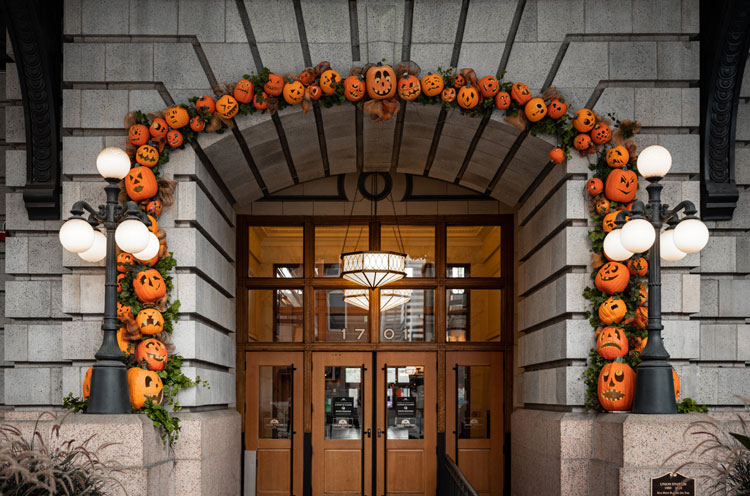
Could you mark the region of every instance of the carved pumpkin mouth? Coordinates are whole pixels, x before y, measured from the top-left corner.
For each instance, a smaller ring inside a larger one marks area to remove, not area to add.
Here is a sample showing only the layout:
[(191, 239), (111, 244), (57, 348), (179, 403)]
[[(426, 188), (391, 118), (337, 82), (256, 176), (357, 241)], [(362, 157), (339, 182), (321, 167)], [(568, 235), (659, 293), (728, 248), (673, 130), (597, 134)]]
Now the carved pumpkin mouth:
[(415, 87), (415, 88), (410, 89), (406, 90), (400, 90), (400, 94), (403, 96), (409, 97), (420, 94), (419, 93), (419, 89)]
[(605, 342), (607, 343), (603, 343), (600, 347), (601, 349), (609, 347), (612, 347), (617, 349), (620, 350), (621, 348), (619, 344), (612, 342)]
[(615, 275), (610, 277), (606, 277), (603, 275), (602, 274), (601, 278), (603, 281), (607, 281), (612, 280), (617, 278), (619, 276)]
[(140, 186), (136, 186), (133, 188), (134, 192), (139, 193), (143, 191), (143, 186), (142, 186), (138, 185)]
[(163, 362), (165, 361), (165, 357), (158, 355), (150, 353), (146, 353), (146, 356), (151, 359), (159, 362)]
[(381, 91), (377, 90), (378, 89), (373, 89), (374, 93), (379, 96), (384, 96), (388, 95), (390, 91), (389, 89), (385, 89)]
[(163, 391), (160, 391), (160, 392), (154, 395), (143, 395), (147, 398), (150, 399), (153, 403), (158, 404), (160, 404), (162, 400), (163, 396)]
[(617, 401), (622, 399), (626, 396), (623, 393), (615, 389), (608, 389), (602, 392), (602, 396), (608, 400), (613, 401)]

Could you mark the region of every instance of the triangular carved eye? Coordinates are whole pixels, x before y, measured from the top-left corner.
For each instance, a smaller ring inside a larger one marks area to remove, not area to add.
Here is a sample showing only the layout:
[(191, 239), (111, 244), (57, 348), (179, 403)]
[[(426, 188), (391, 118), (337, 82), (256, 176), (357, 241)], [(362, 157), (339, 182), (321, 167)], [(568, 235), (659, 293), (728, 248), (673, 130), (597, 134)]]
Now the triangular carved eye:
[(153, 380), (150, 376), (147, 375), (145, 378), (145, 385), (146, 387), (150, 387)]

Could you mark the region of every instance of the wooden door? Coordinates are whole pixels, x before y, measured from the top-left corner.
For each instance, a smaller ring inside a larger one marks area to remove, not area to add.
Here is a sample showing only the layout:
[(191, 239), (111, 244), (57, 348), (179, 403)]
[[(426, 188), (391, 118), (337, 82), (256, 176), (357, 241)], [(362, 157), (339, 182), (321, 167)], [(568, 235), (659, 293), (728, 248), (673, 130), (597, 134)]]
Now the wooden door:
[(437, 367), (435, 352), (379, 352), (378, 357), (377, 404), (377, 476), (378, 495), (434, 495), (436, 491), (437, 467), (436, 444), (437, 439), (436, 416), (437, 405), (436, 384)]
[(255, 456), (255, 471), (246, 475), (246, 484), (254, 487), (256, 496), (302, 495), (303, 482), (302, 478), (303, 460), (302, 431), (303, 423), (302, 406), (303, 383), (302, 352), (247, 352), (246, 357), (246, 379), (247, 403), (245, 433), (247, 456)]
[(312, 365), (312, 490), (313, 495), (350, 496), (371, 494), (372, 397), (371, 352), (318, 352), (313, 354)]
[(504, 461), (502, 448), (503, 432), (502, 400), (503, 396), (502, 367), (502, 355), (497, 352), (446, 352), (446, 451), (454, 460), (478, 493), (482, 496), (499, 496), (503, 490)]

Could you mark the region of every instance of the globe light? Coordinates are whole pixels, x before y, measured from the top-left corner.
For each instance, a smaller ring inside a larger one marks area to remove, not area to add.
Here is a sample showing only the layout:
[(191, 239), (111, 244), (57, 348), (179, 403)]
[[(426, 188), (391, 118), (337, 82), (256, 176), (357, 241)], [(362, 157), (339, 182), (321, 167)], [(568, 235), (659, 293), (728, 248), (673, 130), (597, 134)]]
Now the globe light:
[(63, 224), (59, 232), (59, 239), (63, 247), (68, 251), (72, 253), (81, 253), (86, 251), (91, 248), (94, 242), (94, 230), (90, 224), (85, 220), (81, 218), (72, 218)]
[(102, 150), (98, 155), (96, 161), (97, 169), (101, 176), (107, 179), (114, 179), (121, 180), (129, 173), (131, 163), (130, 159), (124, 150), (116, 147), (109, 147)]
[(674, 245), (681, 251), (687, 253), (696, 253), (705, 247), (708, 241), (709, 235), (708, 229), (703, 222), (696, 218), (689, 218), (681, 221), (674, 230)]
[(123, 251), (130, 253), (135, 253), (143, 251), (147, 246), (149, 242), (148, 234), (150, 233), (147, 227), (140, 220), (134, 219), (126, 219), (117, 226), (115, 233), (115, 240), (119, 248)]
[(132, 255), (137, 259), (143, 261), (148, 261), (156, 257), (159, 251), (160, 247), (159, 239), (152, 232), (148, 232), (148, 243), (145, 249)]
[(639, 173), (646, 178), (661, 178), (665, 176), (671, 168), (672, 160), (670, 153), (666, 148), (658, 145), (653, 145), (647, 147), (639, 153), (637, 160), (637, 165)]
[(655, 231), (650, 222), (644, 219), (632, 219), (623, 226), (620, 238), (622, 245), (625, 249), (634, 253), (642, 253), (648, 250), (653, 244), (655, 240)]
[(615, 261), (623, 261), (631, 257), (633, 253), (624, 247), (621, 241), (621, 237), (622, 229), (613, 229), (605, 238), (603, 244), (603, 249), (606, 256)]
[(675, 231), (672, 228), (660, 234), (660, 257), (666, 261), (673, 262), (681, 260), (688, 254), (678, 249), (674, 242), (674, 235)]
[(94, 240), (92, 246), (87, 250), (78, 254), (81, 259), (88, 262), (97, 262), (105, 258), (107, 249), (107, 238), (103, 233), (97, 230), (94, 230)]

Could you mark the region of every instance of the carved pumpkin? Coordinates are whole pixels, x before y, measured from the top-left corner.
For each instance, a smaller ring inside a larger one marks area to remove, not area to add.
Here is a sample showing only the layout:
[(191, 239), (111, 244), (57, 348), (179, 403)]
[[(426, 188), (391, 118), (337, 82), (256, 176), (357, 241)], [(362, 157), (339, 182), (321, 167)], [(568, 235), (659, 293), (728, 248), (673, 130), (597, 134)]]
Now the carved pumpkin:
[(306, 92), (308, 96), (309, 96), (311, 100), (319, 100), (322, 96), (322, 92), (321, 88), (317, 85), (311, 85), (306, 88)]
[(232, 96), (228, 95), (223, 95), (216, 103), (217, 111), (220, 116), (225, 119), (231, 119), (238, 113), (239, 109), (239, 105), (237, 101)]
[(126, 191), (131, 200), (135, 201), (139, 201), (151, 198), (158, 192), (158, 186), (156, 177), (149, 167), (136, 167), (131, 169), (125, 179), (125, 183)]
[(159, 229), (158, 224), (156, 218), (152, 216), (147, 214), (147, 217), (150, 223), (147, 227), (153, 234), (158, 234)]
[(365, 96), (366, 88), (364, 81), (359, 76), (351, 75), (344, 80), (344, 95), (347, 100), (355, 102), (360, 100)]
[(581, 133), (576, 136), (574, 140), (574, 146), (577, 150), (582, 151), (588, 150), (591, 146), (592, 143), (589, 134)]
[(258, 110), (263, 110), (268, 107), (269, 99), (268, 95), (264, 92), (261, 92), (261, 94), (257, 94), (253, 100), (253, 106)]
[(499, 83), (496, 77), (488, 75), (480, 79), (478, 83), (479, 89), (482, 97), (487, 98), (492, 98), (499, 92), (500, 88)]
[(637, 329), (642, 330), (646, 329), (648, 322), (648, 311), (647, 307), (640, 306), (635, 309), (635, 317), (633, 321), (633, 324)]
[(558, 119), (564, 115), (567, 111), (567, 104), (563, 101), (555, 97), (550, 103), (548, 107), (548, 111), (547, 115), (553, 119)]
[(246, 104), (250, 103), (254, 96), (254, 84), (250, 80), (246, 79), (242, 79), (237, 82), (233, 91), (233, 96), (238, 102)]
[(86, 371), (83, 383), (82, 389), (82, 393), (84, 400), (88, 399), (90, 393), (90, 389), (91, 377), (93, 370), (93, 366), (90, 366)]
[(383, 65), (379, 64), (369, 68), (366, 73), (366, 84), (369, 97), (377, 100), (392, 98), (396, 92), (397, 79), (394, 71), (391, 66)]
[(414, 101), (421, 93), (421, 87), (419, 79), (415, 75), (405, 74), (398, 82), (398, 93), (400, 98), (405, 101)]
[(129, 128), (128, 137), (129, 141), (134, 145), (137, 146), (145, 145), (149, 141), (150, 137), (149, 129), (145, 125), (139, 124), (135, 124)]
[(161, 200), (157, 199), (147, 202), (146, 209), (146, 213), (155, 217), (157, 217), (161, 214), (163, 207)]
[(561, 147), (556, 147), (551, 149), (548, 155), (550, 161), (556, 164), (560, 164), (565, 158), (565, 154)]
[(462, 74), (458, 73), (453, 76), (453, 87), (458, 90), (461, 87), (465, 86), (466, 82), (466, 80)]
[(456, 92), (455, 88), (446, 88), (442, 91), (441, 96), (441, 98), (443, 102), (451, 103), (452, 102), (456, 99)]
[(303, 101), (305, 89), (304, 85), (298, 81), (293, 81), (285, 85), (283, 89), (283, 95), (284, 99), (288, 104), (293, 105), (299, 104)]
[(603, 197), (596, 200), (594, 206), (595, 211), (599, 214), (604, 214), (610, 211), (611, 206), (610, 201)]
[(611, 296), (600, 305), (598, 311), (599, 318), (602, 323), (607, 325), (621, 323), (627, 312), (627, 307), (625, 301), (618, 297)]
[(132, 254), (124, 252), (117, 255), (117, 271), (125, 274), (129, 270), (125, 265), (133, 265), (134, 261)]
[(627, 287), (630, 277), (630, 275), (625, 265), (618, 262), (610, 261), (603, 265), (599, 270), (595, 278), (595, 285), (597, 289), (611, 296), (615, 293), (621, 292)]
[(469, 83), (467, 85), (459, 89), (457, 96), (457, 101), (460, 106), (465, 109), (470, 109), (476, 106), (479, 102), (479, 94), (478, 90)]
[(421, 81), (422, 92), (427, 96), (430, 97), (438, 95), (443, 91), (444, 87), (444, 80), (440, 74), (434, 74), (430, 73), (423, 77)]
[(629, 352), (629, 342), (623, 329), (616, 327), (605, 327), (598, 336), (596, 350), (599, 355), (608, 360), (613, 360), (618, 357), (624, 357)]
[(648, 286), (643, 283), (638, 286), (639, 300), (639, 306), (643, 306), (647, 304), (648, 302)]
[(591, 110), (583, 108), (583, 109), (578, 110), (574, 116), (573, 124), (576, 130), (577, 130), (581, 133), (586, 133), (593, 129), (596, 122), (595, 115)]
[(547, 107), (544, 102), (543, 98), (533, 98), (525, 105), (524, 110), (525, 114), (527, 118), (530, 122), (538, 122), (547, 115)]
[[(602, 222), (602, 226), (605, 233), (609, 233), (616, 228), (616, 218), (620, 211), (615, 211), (605, 215)], [(627, 215), (625, 215), (625, 220), (626, 222), (631, 218)]]
[[(331, 69), (328, 69), (321, 74), (320, 79), (320, 84), (319, 84), (324, 94), (333, 94), (336, 90), (336, 86), (340, 83), (342, 79), (339, 73)], [(395, 82), (395, 76), (394, 79)]]
[(511, 100), (510, 95), (504, 91), (499, 91), (495, 97), (495, 107), (499, 109), (506, 109), (510, 106)]
[(648, 337), (642, 338), (638, 337), (634, 337), (634, 346), (633, 351), (637, 351), (638, 353), (642, 353), (646, 346), (648, 341)]
[(137, 163), (144, 166), (149, 167), (155, 166), (158, 162), (159, 158), (159, 154), (158, 150), (154, 147), (150, 145), (141, 145), (136, 151), (135, 158)]
[(268, 95), (275, 96), (279, 96), (282, 94), (285, 83), (284, 78), (279, 75), (272, 73), (268, 75), (268, 81), (264, 84), (263, 89)]
[(679, 402), (681, 394), (681, 388), (680, 379), (674, 368), (673, 369), (673, 381), (675, 393), (675, 398), (677, 402)]
[(609, 200), (624, 203), (629, 203), (634, 199), (637, 191), (638, 183), (637, 177), (635, 172), (631, 170), (613, 169), (609, 174), (605, 183), (605, 195)]
[(133, 319), (133, 315), (131, 306), (123, 305), (119, 302), (117, 304), (117, 316), (120, 321), (127, 322)]
[(606, 160), (608, 165), (613, 168), (622, 168), (629, 163), (629, 153), (626, 147), (621, 145), (618, 145), (608, 150), (606, 156)]
[(137, 346), (135, 352), (135, 357), (138, 364), (145, 363), (149, 370), (158, 371), (164, 370), (166, 364), (168, 360), (168, 354), (165, 345), (157, 339), (153, 338), (142, 340)]
[(116, 334), (118, 346), (120, 350), (124, 353), (128, 355), (132, 355), (135, 349), (135, 345), (129, 340), (125, 337), (125, 328), (120, 328)]
[(121, 282), (125, 279), (126, 275), (122, 273), (118, 273), (116, 281), (117, 281), (117, 291), (119, 294), (122, 290)]
[(195, 132), (201, 132), (205, 129), (206, 125), (205, 121), (200, 117), (199, 116), (195, 116), (190, 119), (190, 128)]
[(166, 293), (166, 284), (160, 273), (154, 269), (147, 269), (137, 273), (133, 280), (133, 288), (136, 295), (140, 301), (146, 303), (155, 301), (163, 297)]
[(212, 114), (215, 112), (216, 107), (216, 103), (213, 97), (208, 95), (204, 95), (196, 100), (195, 107), (198, 113), (201, 114), (207, 113)]
[(309, 86), (315, 82), (316, 74), (314, 70), (309, 67), (297, 75), (299, 80), (304, 86)]
[(163, 384), (160, 378), (156, 372), (136, 367), (132, 367), (127, 370), (130, 401), (134, 409), (139, 410), (145, 406), (147, 398), (154, 403), (158, 404), (162, 401), (163, 395)]
[(633, 257), (627, 261), (627, 266), (632, 276), (645, 276), (648, 271), (648, 263), (645, 257), (641, 256)]
[(161, 333), (164, 329), (164, 319), (162, 314), (156, 308), (145, 308), (140, 311), (136, 317), (136, 321), (143, 335), (153, 335)]
[(590, 195), (594, 196), (602, 193), (604, 185), (601, 179), (597, 178), (590, 178), (587, 183), (587, 190)]
[(169, 128), (165, 120), (161, 118), (155, 118), (152, 122), (149, 128), (149, 132), (152, 138), (156, 139), (161, 138), (165, 136), (169, 130)]
[(599, 122), (595, 125), (590, 134), (593, 142), (598, 145), (601, 145), (609, 142), (612, 136), (612, 132), (610, 128), (607, 124)]
[(171, 130), (167, 135), (167, 142), (171, 148), (176, 148), (182, 146), (183, 142), (183, 136), (181, 132), (177, 130)]
[(610, 411), (626, 411), (630, 409), (632, 405), (635, 388), (635, 380), (636, 374), (630, 366), (620, 361), (615, 361), (604, 365), (601, 371), (597, 382), (598, 396), (600, 403), (605, 410)]
[(525, 105), (532, 97), (531, 93), (528, 87), (524, 84), (520, 82), (517, 82), (512, 85), (511, 91), (511, 95), (514, 100), (520, 105)]
[(188, 125), (190, 117), (186, 109), (180, 106), (168, 107), (164, 113), (165, 119), (169, 126), (175, 129), (181, 128)]

